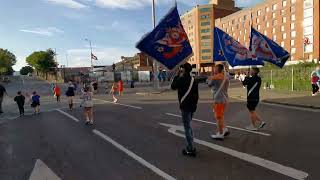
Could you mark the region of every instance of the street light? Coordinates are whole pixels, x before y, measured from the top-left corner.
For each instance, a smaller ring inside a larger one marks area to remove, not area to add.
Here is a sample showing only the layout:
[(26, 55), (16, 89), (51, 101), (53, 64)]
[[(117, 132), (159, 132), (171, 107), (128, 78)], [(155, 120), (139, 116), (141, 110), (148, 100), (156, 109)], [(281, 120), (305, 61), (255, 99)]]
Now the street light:
[(90, 48), (90, 52), (91, 54), (90, 53), (91, 67), (92, 71), (93, 71), (93, 67), (92, 54), (92, 41), (86, 38), (84, 40), (88, 42), (89, 42)]

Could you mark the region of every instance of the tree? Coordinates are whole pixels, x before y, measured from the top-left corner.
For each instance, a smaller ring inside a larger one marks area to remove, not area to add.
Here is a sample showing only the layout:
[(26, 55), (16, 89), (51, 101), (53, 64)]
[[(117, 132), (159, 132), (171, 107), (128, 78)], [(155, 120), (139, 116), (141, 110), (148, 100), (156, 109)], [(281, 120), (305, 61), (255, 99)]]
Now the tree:
[(47, 73), (51, 72), (55, 72), (56, 68), (57, 68), (57, 64), (54, 59), (55, 54), (53, 50), (49, 49), (46, 51), (42, 51), (34, 52), (30, 55), (28, 56), (26, 60), (28, 64), (38, 71), (46, 74), (46, 79), (47, 77)]
[(30, 73), (33, 73), (34, 69), (30, 66), (24, 66), (26, 67), (22, 67), (20, 71), (21, 76), (22, 75), (26, 75)]
[(3, 49), (0, 48), (0, 75), (4, 75), (2, 74), (9, 75), (13, 73), (12, 65), (13, 66), (14, 66), (16, 62), (16, 58), (14, 54), (7, 50)]

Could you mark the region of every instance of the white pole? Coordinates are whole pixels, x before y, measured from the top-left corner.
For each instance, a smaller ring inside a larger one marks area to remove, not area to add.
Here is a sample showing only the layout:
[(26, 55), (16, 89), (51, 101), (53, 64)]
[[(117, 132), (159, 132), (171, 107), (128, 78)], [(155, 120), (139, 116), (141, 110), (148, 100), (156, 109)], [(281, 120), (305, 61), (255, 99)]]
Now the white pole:
[(271, 70), (271, 79), (270, 90), (272, 86), (273, 88), (273, 70)]
[(292, 91), (294, 91), (294, 68), (292, 66)]
[[(159, 84), (158, 73), (159, 75), (158, 68), (158, 63), (154, 60), (153, 59), (154, 73), (154, 87), (157, 89), (159, 89)], [(152, 18), (153, 28), (157, 27), (156, 26), (156, 19), (155, 4), (155, 0), (152, 0)]]

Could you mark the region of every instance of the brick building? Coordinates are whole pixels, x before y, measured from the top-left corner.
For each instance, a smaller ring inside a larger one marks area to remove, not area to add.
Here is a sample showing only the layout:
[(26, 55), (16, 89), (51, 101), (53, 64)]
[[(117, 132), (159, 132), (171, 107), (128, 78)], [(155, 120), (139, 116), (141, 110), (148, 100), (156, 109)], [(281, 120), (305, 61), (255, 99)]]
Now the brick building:
[(220, 19), (216, 19), (215, 24), (234, 38), (247, 47), (249, 47), (250, 39), (250, 29), (251, 21), (253, 27), (260, 32), (272, 39), (291, 53), (291, 59), (289, 63), (300, 62), (296, 60), (319, 60), (319, 49), (320, 51), (319, 42), (320, 42), (319, 35), (319, 0), (267, 0), (262, 3), (250, 8), (247, 8)]

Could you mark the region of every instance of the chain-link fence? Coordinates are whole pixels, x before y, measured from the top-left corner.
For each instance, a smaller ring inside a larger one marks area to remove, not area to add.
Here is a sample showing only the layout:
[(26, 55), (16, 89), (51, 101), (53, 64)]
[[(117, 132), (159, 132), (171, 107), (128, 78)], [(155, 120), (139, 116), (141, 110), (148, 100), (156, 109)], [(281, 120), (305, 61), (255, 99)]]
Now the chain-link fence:
[(289, 66), (282, 69), (266, 69), (262, 68), (261, 71), (261, 76), (263, 80), (263, 84), (265, 88), (271, 88), (287, 90), (294, 91), (309, 91), (311, 88), (311, 72), (315, 70), (315, 67), (309, 67)]

